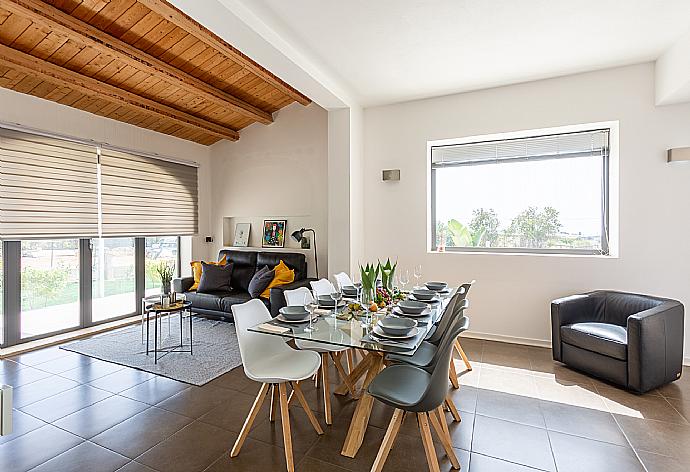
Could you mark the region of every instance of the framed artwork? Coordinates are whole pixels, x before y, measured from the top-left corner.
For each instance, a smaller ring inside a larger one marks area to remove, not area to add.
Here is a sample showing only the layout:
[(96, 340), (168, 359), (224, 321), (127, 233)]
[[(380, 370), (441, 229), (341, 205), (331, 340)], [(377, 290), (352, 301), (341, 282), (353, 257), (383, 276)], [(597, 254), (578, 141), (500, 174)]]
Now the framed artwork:
[(234, 240), (233, 247), (246, 247), (248, 246), (251, 223), (237, 223), (235, 229)]
[(283, 248), (285, 242), (286, 220), (264, 220), (263, 224), (262, 247), (274, 247)]

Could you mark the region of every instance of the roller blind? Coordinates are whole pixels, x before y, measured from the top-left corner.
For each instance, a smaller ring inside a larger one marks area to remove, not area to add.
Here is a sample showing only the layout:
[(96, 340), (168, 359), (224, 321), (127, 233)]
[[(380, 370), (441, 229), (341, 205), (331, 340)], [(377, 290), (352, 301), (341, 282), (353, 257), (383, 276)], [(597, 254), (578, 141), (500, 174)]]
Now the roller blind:
[(192, 235), (198, 233), (198, 197), (197, 168), (183, 164), (102, 148), (100, 152), (102, 236), (113, 236)]
[(522, 138), (438, 146), (432, 147), (432, 168), (438, 168), (452, 166), (487, 164), (501, 162), (575, 157), (596, 156), (601, 156), (608, 153), (608, 130), (596, 130), (590, 131)]
[(8, 240), (19, 239), (72, 237), (92, 237), (98, 235), (98, 187), (96, 146), (76, 143), (0, 128), (0, 238)]

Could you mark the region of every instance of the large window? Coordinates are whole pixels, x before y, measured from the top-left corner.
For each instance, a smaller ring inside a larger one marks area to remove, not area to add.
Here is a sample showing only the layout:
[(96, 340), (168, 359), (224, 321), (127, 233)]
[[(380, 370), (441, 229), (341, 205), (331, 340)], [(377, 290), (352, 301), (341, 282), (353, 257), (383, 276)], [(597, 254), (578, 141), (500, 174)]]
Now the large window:
[(20, 322), (21, 338), (27, 338), (80, 326), (79, 287), (79, 242), (75, 239), (57, 240), (21, 241), (21, 317)]
[(431, 143), (432, 218), (431, 222), (432, 250), (608, 254), (608, 203), (609, 129), (594, 130), (483, 141), (467, 139), (456, 142)]
[(94, 322), (119, 317), (136, 312), (135, 278), (135, 238), (101, 238), (91, 240), (92, 256), (92, 317)]

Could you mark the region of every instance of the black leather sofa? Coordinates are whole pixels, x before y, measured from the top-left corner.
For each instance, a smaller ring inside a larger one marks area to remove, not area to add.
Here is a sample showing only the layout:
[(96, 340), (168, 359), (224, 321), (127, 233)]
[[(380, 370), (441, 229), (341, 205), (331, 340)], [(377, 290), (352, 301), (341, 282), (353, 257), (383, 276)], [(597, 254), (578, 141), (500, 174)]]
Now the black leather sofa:
[(189, 291), (194, 282), (193, 277), (188, 277), (173, 279), (173, 290), (178, 293), (184, 293), (188, 300), (192, 302), (192, 311), (198, 314), (215, 318), (232, 319), (231, 305), (243, 303), (251, 299), (248, 290), (249, 283), (256, 271), (267, 265), (271, 269), (282, 260), (291, 269), (295, 270), (295, 279), (292, 283), (271, 288), (269, 299), (259, 298), (267, 305), (273, 317), (278, 314), (278, 310), (286, 304), (283, 291), (309, 285), (311, 279), (307, 279), (307, 266), (305, 254), (300, 253), (241, 250), (220, 250), (218, 261), (225, 255), (228, 263), (233, 263), (230, 292), (198, 293), (194, 291)]
[(680, 378), (682, 370), (684, 335), (684, 307), (679, 301), (639, 294), (611, 291), (595, 291), (554, 300), (551, 305), (553, 359), (577, 369), (639, 393), (646, 392)]

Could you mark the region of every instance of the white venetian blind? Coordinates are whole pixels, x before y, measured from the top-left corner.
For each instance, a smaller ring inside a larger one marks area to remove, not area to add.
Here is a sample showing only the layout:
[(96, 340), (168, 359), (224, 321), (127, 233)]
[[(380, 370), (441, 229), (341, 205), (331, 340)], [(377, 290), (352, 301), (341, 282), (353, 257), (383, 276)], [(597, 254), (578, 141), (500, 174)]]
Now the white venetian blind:
[(593, 156), (601, 156), (608, 153), (608, 130), (596, 130), (591, 131), (533, 137), (436, 146), (432, 148), (432, 167), (437, 168), (449, 166), (454, 166), (484, 164), (510, 161)]
[(179, 163), (102, 148), (100, 155), (101, 187), (102, 236), (112, 236), (192, 235), (198, 233), (198, 195), (197, 168)]
[(90, 237), (98, 236), (98, 199), (97, 154), (95, 145), (80, 144), (58, 139), (0, 128), (0, 239), (12, 240), (37, 238)]

